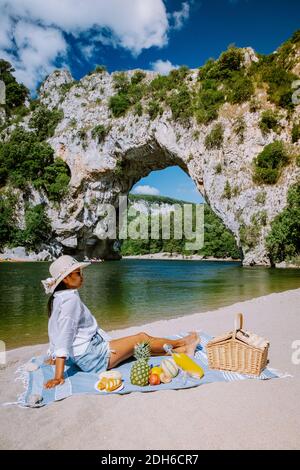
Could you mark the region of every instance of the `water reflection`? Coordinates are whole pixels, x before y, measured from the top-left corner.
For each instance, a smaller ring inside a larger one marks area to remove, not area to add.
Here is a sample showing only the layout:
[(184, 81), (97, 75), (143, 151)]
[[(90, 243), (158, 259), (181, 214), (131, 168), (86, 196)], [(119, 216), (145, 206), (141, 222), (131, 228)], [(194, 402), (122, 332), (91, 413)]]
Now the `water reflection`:
[[(171, 318), (187, 314), (209, 310), (273, 292), (296, 288), (300, 287), (300, 269), (274, 269), (258, 267), (244, 268), (237, 263), (189, 261), (129, 260), (93, 264), (84, 271), (84, 283), (80, 291), (81, 297), (96, 317), (101, 327), (107, 330), (146, 323), (164, 318)], [(0, 338), (6, 342), (8, 348), (47, 341), (47, 320), (46, 307), (47, 297), (44, 293), (40, 280), (48, 277), (49, 263), (0, 263)]]

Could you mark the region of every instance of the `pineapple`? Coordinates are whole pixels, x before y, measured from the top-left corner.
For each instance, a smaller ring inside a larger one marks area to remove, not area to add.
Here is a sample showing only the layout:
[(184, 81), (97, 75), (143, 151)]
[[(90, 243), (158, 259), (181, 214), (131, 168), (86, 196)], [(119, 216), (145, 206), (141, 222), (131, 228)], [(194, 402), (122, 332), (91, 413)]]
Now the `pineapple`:
[(151, 350), (150, 349), (150, 342), (141, 342), (136, 345), (134, 349), (134, 356), (137, 360), (133, 365), (131, 369), (130, 378), (132, 385), (144, 386), (148, 385), (149, 374), (150, 370), (150, 366), (148, 362), (150, 355)]

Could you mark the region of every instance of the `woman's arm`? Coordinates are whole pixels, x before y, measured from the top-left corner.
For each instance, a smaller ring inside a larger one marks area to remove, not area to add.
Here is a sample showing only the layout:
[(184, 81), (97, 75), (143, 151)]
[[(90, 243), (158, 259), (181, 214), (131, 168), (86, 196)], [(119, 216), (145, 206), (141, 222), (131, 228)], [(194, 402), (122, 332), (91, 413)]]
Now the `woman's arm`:
[[(50, 340), (52, 347), (52, 356), (53, 362), (48, 360), (48, 364), (53, 365), (55, 359), (55, 377), (47, 382), (45, 385), (46, 388), (51, 388), (64, 383), (64, 368), (65, 362), (69, 357), (72, 351), (73, 342), (76, 335), (80, 314), (80, 302), (78, 296), (73, 295), (70, 297), (62, 300), (61, 304), (57, 304), (57, 308), (59, 309), (55, 318), (56, 323), (51, 335)], [(53, 316), (56, 312), (52, 312)]]
[(64, 373), (65, 357), (56, 357), (55, 366), (55, 375), (54, 379), (52, 379), (45, 383), (45, 388), (52, 388), (58, 385), (62, 385), (64, 382)]

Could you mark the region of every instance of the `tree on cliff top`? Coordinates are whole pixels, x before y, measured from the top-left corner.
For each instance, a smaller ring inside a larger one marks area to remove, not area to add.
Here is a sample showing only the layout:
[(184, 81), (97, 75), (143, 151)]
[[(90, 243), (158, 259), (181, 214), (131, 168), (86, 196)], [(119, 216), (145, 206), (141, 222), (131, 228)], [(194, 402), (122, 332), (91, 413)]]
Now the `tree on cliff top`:
[(10, 63), (0, 58), (0, 79), (5, 83), (6, 89), (6, 97), (5, 110), (8, 115), (10, 115), (13, 109), (18, 107), (24, 105), (25, 101), (29, 96), (29, 90), (22, 84), (17, 82), (16, 78), (12, 75), (15, 70)]

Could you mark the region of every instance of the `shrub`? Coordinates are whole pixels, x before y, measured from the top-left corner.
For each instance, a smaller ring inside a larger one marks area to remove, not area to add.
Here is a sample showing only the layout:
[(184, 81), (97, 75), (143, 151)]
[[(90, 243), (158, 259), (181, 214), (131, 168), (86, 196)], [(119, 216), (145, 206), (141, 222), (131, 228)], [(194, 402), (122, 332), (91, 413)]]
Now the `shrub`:
[(46, 167), (44, 173), (40, 179), (32, 181), (34, 185), (37, 189), (41, 187), (45, 189), (47, 193), (49, 200), (56, 201), (60, 201), (67, 193), (68, 186), (70, 179), (70, 171), (68, 167), (62, 159), (57, 157), (52, 164)]
[(183, 89), (185, 89), (184, 95), (186, 96), (189, 92), (184, 82), (186, 77), (189, 73), (189, 69), (185, 66), (179, 67), (181, 68), (171, 70), (168, 76), (159, 75), (153, 79), (150, 83), (148, 88), (144, 91), (150, 94), (152, 99), (158, 101), (163, 101), (168, 102), (168, 92), (173, 91), (174, 93), (178, 92), (182, 92)]
[(73, 86), (74, 86), (76, 82), (75, 81), (71, 81), (73, 82), (63, 83), (60, 87), (60, 92), (63, 97)]
[(268, 249), (270, 258), (274, 262), (279, 262), (292, 259), (294, 257), (299, 256), (300, 252), (300, 184), (297, 183), (289, 188), (287, 199), (287, 205), (283, 211), (275, 217), (271, 225), (271, 230), (266, 239), (266, 245)]
[(13, 75), (13, 73), (15, 70), (10, 63), (0, 58), (0, 79), (5, 83), (6, 89), (6, 94), (5, 111), (9, 117), (16, 107), (23, 106), (25, 102), (29, 97), (29, 90), (22, 84), (18, 83)]
[(193, 114), (191, 99), (189, 91), (186, 85), (182, 85), (179, 89), (173, 92), (168, 99), (167, 102), (171, 109), (173, 119), (180, 121), (185, 124)]
[(219, 70), (222, 76), (222, 78), (227, 77), (229, 76), (231, 72), (240, 70), (242, 66), (243, 56), (242, 51), (237, 48), (234, 46), (229, 46), (227, 50), (228, 51), (223, 52), (220, 57), (218, 61)]
[(52, 231), (50, 222), (45, 212), (45, 207), (41, 204), (33, 207), (25, 206), (25, 229), (23, 230), (18, 227), (16, 214), (17, 196), (11, 193), (7, 193), (0, 198), (0, 246), (2, 249), (5, 245), (12, 246), (10, 247), (21, 245), (31, 249), (36, 249), (41, 243), (46, 242), (50, 239)]
[(146, 77), (146, 73), (142, 71), (137, 71), (132, 75), (131, 80), (131, 84), (135, 85), (141, 82)]
[(128, 76), (123, 72), (113, 75), (114, 87), (118, 92), (118, 93), (110, 98), (109, 105), (114, 117), (119, 117), (125, 114), (128, 109), (133, 105), (139, 102), (143, 97), (146, 92), (146, 85), (141, 83), (144, 76), (143, 72), (136, 72), (132, 77), (131, 81), (129, 81)]
[(229, 78), (233, 72), (240, 70), (242, 66), (243, 56), (242, 52), (238, 48), (230, 46), (227, 51), (223, 52), (218, 60), (216, 61), (213, 59), (209, 59), (204, 66), (200, 68), (198, 76), (200, 80), (208, 79), (212, 79), (223, 80)]
[(254, 98), (253, 97), (250, 101), (249, 105), (249, 109), (251, 113), (254, 113), (260, 109), (260, 103)]
[(216, 175), (217, 174), (221, 174), (222, 170), (222, 166), (221, 163), (218, 163), (215, 168)]
[(53, 149), (47, 144), (39, 141), (35, 133), (31, 132), (27, 132), (22, 128), (17, 128), (12, 133), (9, 140), (0, 146), (0, 184), (5, 185), (9, 179), (12, 183), (12, 184), (23, 189), (26, 187), (28, 181), (30, 181), (38, 177), (42, 172), (45, 166), (49, 165), (53, 159)]
[(33, 249), (38, 247), (41, 243), (46, 242), (51, 238), (52, 229), (50, 221), (45, 211), (44, 205), (40, 204), (33, 207), (28, 207), (25, 211), (25, 221), (26, 227), (24, 231), (19, 232), (18, 241), (23, 245), (29, 248)]
[(223, 198), (230, 199), (231, 199), (232, 194), (231, 189), (231, 188), (230, 184), (228, 180), (226, 180), (226, 181), (223, 194)]
[(98, 125), (93, 129), (91, 134), (93, 139), (97, 140), (98, 143), (100, 143), (104, 141), (109, 131), (110, 130), (103, 125)]
[(226, 88), (228, 95), (228, 101), (233, 104), (239, 104), (249, 100), (254, 93), (254, 87), (252, 81), (249, 77), (244, 76), (240, 73), (233, 73), (226, 84)]
[(281, 170), (289, 161), (289, 157), (284, 147), (284, 144), (280, 141), (275, 141), (274, 143), (268, 144), (258, 156), (254, 160), (254, 173), (253, 178), (256, 183), (275, 184), (279, 178)]
[(249, 225), (241, 224), (239, 231), (240, 240), (243, 245), (247, 248), (249, 249), (253, 248), (258, 244), (261, 232), (261, 228), (259, 224), (255, 224)]
[(130, 84), (128, 77), (125, 73), (126, 72), (118, 72), (113, 75), (113, 80), (114, 88), (120, 93), (124, 93), (125, 95), (128, 91)]
[(0, 201), (0, 248), (2, 249), (5, 244), (11, 244), (14, 240), (17, 232), (16, 223), (16, 217), (15, 210), (17, 202), (17, 197), (11, 193), (1, 194)]
[(240, 194), (241, 190), (240, 186), (236, 185), (232, 188), (231, 195), (234, 197), (238, 196)]
[(26, 116), (30, 113), (30, 107), (20, 106), (16, 108), (14, 108), (12, 115), (12, 119), (10, 122), (10, 124), (14, 124), (18, 125), (23, 119)]
[(109, 109), (111, 110), (114, 117), (119, 117), (125, 114), (129, 108), (130, 106), (130, 102), (129, 98), (126, 94), (122, 93), (120, 93), (111, 97), (110, 96), (109, 105)]
[(261, 192), (260, 192), (256, 195), (255, 200), (258, 204), (265, 204), (266, 200), (266, 193), (267, 192), (263, 191)]
[(38, 99), (32, 99), (30, 102), (30, 111), (35, 111), (41, 104), (40, 105), (40, 100)]
[(264, 136), (265, 135), (267, 134), (272, 130), (276, 132), (278, 129), (278, 114), (271, 110), (266, 110), (268, 111), (264, 111), (261, 115), (261, 119), (259, 123), (259, 126)]
[(163, 109), (160, 106), (159, 102), (155, 100), (153, 100), (149, 102), (147, 110), (151, 120), (154, 120), (158, 115), (163, 113)]
[(163, 90), (170, 90), (172, 89), (172, 85), (169, 76), (161, 75), (159, 75), (156, 77), (150, 82), (149, 87), (150, 91), (153, 92), (157, 92)]
[(261, 225), (265, 226), (267, 222), (267, 212), (264, 210), (256, 213), (251, 216), (251, 223), (255, 225)]
[(205, 80), (213, 78), (215, 78), (214, 75), (215, 75), (216, 63), (215, 59), (211, 58), (209, 59), (208, 59), (204, 65), (199, 68), (198, 77), (199, 80)]
[(184, 81), (190, 72), (188, 67), (186, 66), (181, 66), (181, 67), (174, 69), (171, 70), (168, 76), (171, 89), (176, 88), (183, 84)]
[(294, 122), (292, 130), (292, 142), (294, 143), (298, 142), (298, 141), (300, 138), (300, 124), (295, 124)]
[(64, 115), (62, 110), (54, 109), (50, 110), (45, 106), (39, 106), (34, 112), (29, 122), (29, 127), (36, 130), (36, 133), (40, 141), (45, 140), (53, 136), (56, 128), (59, 122), (63, 119)]
[(212, 80), (207, 80), (202, 83), (201, 88), (196, 99), (196, 111), (195, 111), (197, 122), (200, 124), (207, 124), (218, 117), (218, 111), (220, 107), (224, 102), (224, 93), (220, 90), (218, 90), (218, 86), (216, 81)]
[(49, 199), (58, 200), (65, 194), (70, 177), (70, 172), (68, 167), (62, 160), (58, 158), (54, 160), (54, 152), (50, 145), (45, 142), (40, 142), (38, 136), (33, 132), (28, 132), (21, 128), (17, 128), (12, 133), (8, 141), (0, 145), (0, 185), (5, 185), (8, 181), (14, 186), (24, 190), (30, 182), (37, 188), (43, 188), (48, 194)]
[(239, 138), (239, 143), (243, 143), (244, 139), (244, 135), (246, 128), (246, 123), (244, 118), (240, 116), (240, 117), (237, 118), (234, 123), (233, 129), (235, 133)]
[(143, 112), (143, 108), (141, 104), (142, 103), (138, 103), (135, 105), (134, 112), (135, 114), (139, 116), (142, 116)]
[(232, 233), (226, 228), (221, 220), (217, 215), (213, 213), (210, 207), (205, 203), (204, 212), (204, 247), (200, 250), (200, 254), (207, 256), (212, 256), (226, 258), (224, 257), (240, 258), (240, 253), (237, 247), (235, 239)]
[(121, 156), (120, 158), (119, 155), (116, 160), (116, 162), (114, 170), (114, 174), (118, 177), (122, 177), (124, 173), (124, 169), (125, 163)]
[(260, 56), (259, 62), (255, 64), (252, 64), (251, 69), (252, 74), (256, 76), (257, 81), (262, 83), (264, 82), (268, 84), (268, 96), (271, 102), (278, 106), (289, 109), (293, 109), (294, 105), (292, 101), (292, 82), (298, 78), (296, 75), (287, 70), (285, 66), (280, 63), (280, 57), (276, 54), (272, 54), (268, 56)]
[(132, 84), (134, 85), (130, 85), (130, 87), (128, 91), (128, 97), (131, 105), (133, 105), (138, 102), (142, 99), (145, 93), (145, 86), (142, 84)]
[(106, 66), (104, 65), (96, 65), (94, 72), (95, 73), (105, 73), (107, 70)]
[(217, 149), (221, 148), (223, 142), (224, 136), (224, 131), (223, 127), (221, 123), (217, 123), (213, 128), (211, 132), (206, 136), (205, 141), (205, 147), (208, 149), (218, 148)]

